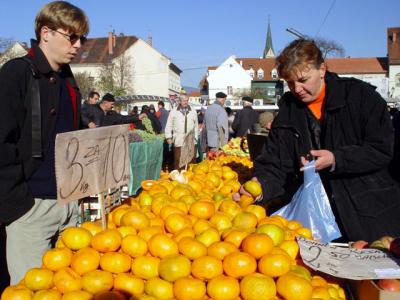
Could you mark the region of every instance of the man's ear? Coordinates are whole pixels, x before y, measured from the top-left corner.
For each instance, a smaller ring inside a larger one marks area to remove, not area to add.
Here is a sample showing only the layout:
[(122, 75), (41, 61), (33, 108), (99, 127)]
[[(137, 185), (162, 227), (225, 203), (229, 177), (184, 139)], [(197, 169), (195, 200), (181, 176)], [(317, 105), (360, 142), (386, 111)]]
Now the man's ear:
[(49, 36), (51, 32), (51, 31), (47, 26), (43, 26), (40, 31), (40, 40), (46, 42), (48, 41)]

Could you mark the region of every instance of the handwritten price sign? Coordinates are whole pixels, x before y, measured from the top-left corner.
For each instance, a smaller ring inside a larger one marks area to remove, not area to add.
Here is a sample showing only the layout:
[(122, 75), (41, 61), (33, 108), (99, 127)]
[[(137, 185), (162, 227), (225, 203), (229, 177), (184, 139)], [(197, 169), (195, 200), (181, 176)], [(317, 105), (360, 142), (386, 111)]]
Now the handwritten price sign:
[(400, 278), (400, 260), (393, 257), (389, 254), (377, 249), (364, 249), (360, 250), (356, 249), (339, 247), (321, 243), (301, 237), (296, 237), (300, 248), (300, 253), (304, 263), (311, 268), (340, 278), (359, 280), (387, 278)]
[(129, 183), (130, 171), (128, 149), (129, 144), (127, 134), (129, 129), (129, 125), (117, 125), (112, 126), (96, 128), (58, 134), (56, 138), (55, 156), (57, 187), (57, 195), (58, 201), (62, 204), (106, 191), (109, 188), (118, 187)]

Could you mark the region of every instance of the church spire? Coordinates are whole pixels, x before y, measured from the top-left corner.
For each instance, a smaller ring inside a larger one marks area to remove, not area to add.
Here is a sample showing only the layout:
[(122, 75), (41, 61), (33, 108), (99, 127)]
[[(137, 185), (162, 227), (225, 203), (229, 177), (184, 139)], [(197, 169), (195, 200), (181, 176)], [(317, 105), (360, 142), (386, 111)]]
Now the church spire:
[(268, 22), (268, 28), (266, 42), (264, 51), (263, 56), (263, 58), (268, 58), (275, 57), (275, 54), (273, 49), (272, 40), (271, 28), (270, 23), (270, 19)]

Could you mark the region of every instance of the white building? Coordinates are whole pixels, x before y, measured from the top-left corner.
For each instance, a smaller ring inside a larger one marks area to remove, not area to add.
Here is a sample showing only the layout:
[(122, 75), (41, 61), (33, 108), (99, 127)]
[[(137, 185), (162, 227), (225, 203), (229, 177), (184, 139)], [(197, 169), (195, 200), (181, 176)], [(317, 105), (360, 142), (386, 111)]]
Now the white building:
[[(74, 73), (83, 72), (87, 72), (93, 80), (94, 84), (99, 78), (102, 70), (106, 64), (113, 63), (121, 69), (121, 66), (128, 71), (127, 76), (129, 78), (127, 88), (128, 93), (139, 95), (150, 95), (162, 97), (168, 97), (173, 94), (178, 95), (181, 88), (180, 77), (181, 70), (177, 66), (172, 63), (172, 60), (154, 48), (148, 43), (141, 39), (134, 36), (117, 36), (110, 32), (108, 38), (90, 38), (81, 48), (78, 54), (70, 64)], [(108, 92), (106, 91), (99, 91), (102, 93)]]
[(398, 99), (400, 102), (400, 27), (395, 28), (388, 28), (387, 41), (388, 54), (389, 74), (388, 79), (389, 77), (389, 85), (388, 87), (389, 97)]
[(14, 58), (23, 56), (27, 54), (27, 50), (28, 50), (26, 43), (14, 42), (9, 48), (0, 55), (0, 67), (6, 62), (11, 59)]

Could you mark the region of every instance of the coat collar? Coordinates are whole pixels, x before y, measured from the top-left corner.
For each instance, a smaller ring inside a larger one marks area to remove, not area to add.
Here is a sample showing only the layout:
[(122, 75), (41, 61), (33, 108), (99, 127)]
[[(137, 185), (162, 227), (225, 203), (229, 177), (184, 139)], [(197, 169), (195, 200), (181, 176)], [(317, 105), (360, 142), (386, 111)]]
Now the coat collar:
[(339, 88), (338, 84), (338, 80), (340, 80), (339, 76), (335, 73), (329, 72), (327, 71), (325, 75), (326, 89), (326, 97), (325, 95), (326, 101), (326, 110), (331, 111), (345, 106), (345, 89), (343, 89)]

